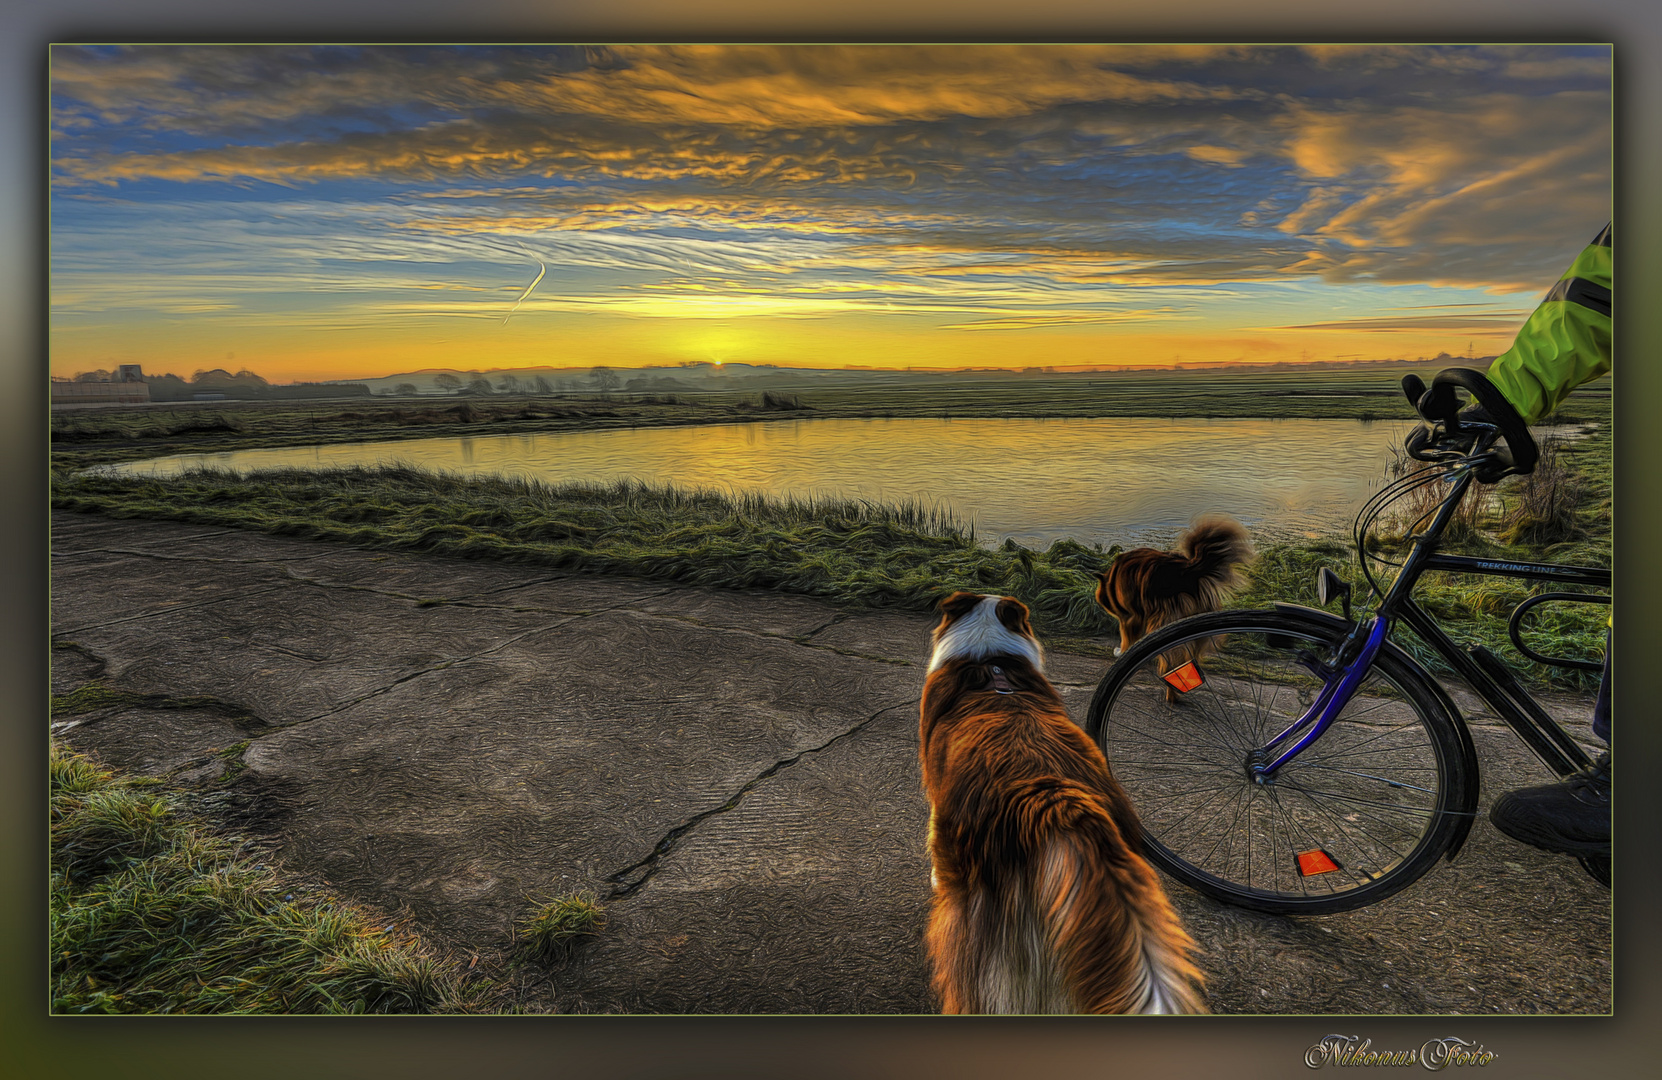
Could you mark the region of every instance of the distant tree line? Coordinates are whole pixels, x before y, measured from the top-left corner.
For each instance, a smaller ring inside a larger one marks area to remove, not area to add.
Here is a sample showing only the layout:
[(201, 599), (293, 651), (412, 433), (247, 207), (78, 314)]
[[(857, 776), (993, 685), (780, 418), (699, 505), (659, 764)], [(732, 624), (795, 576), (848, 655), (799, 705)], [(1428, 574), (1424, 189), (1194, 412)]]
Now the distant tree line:
[[(143, 381), (148, 384), (151, 400), (164, 402), (189, 401), (201, 394), (218, 394), (229, 400), (272, 400), (370, 396), (368, 387), (362, 384), (304, 383), (274, 387), (262, 377), (246, 368), (233, 373), (217, 368), (195, 371), (188, 380), (171, 373), (143, 375)], [(100, 369), (76, 374), (73, 381), (82, 382), (114, 381), (118, 377), (110, 371)]]
[[(433, 377), (432, 384), (440, 393), (455, 396), (477, 396), (549, 394), (589, 391), (609, 392), (623, 386), (622, 378), (607, 366), (595, 366), (587, 378), (550, 378), (540, 375), (523, 378), (507, 372), (493, 379), (478, 371), (458, 375), (442, 373)], [(418, 396), (422, 391), (414, 383), (404, 382), (383, 392), (383, 396)]]

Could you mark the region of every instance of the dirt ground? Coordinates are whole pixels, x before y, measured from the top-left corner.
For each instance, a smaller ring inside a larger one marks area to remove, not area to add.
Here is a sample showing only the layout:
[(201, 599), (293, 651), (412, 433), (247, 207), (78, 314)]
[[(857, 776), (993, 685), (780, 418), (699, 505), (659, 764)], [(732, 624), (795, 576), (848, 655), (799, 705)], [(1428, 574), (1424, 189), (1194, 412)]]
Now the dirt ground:
[[(168, 779), (215, 821), (265, 838), (286, 870), (381, 911), (482, 974), (506, 981), (527, 1010), (548, 1012), (905, 1013), (933, 1011), (921, 941), (930, 883), (916, 755), (916, 712), (931, 620), (915, 614), (849, 613), (805, 599), (358, 549), (196, 526), (56, 514), (52, 526), (52, 692), (95, 686), (114, 693), (97, 709), (57, 719), (57, 736), (119, 769)], [(1304, 918), (1262, 916), (1225, 907), (1172, 882), (1172, 898), (1202, 950), (1211, 1008), (1222, 1014), (1605, 1014), (1611, 1007), (1611, 897), (1574, 863), (1512, 843), (1480, 819), (1460, 856), (1388, 902), (1356, 913)], [(608, 926), (569, 961), (552, 967), (510, 966), (513, 927), (538, 900), (577, 891), (606, 902)], [(1548, 779), (1521, 743), (1462, 696), (1482, 764), (1482, 810), (1503, 790)], [(1104, 663), (1052, 652), (1050, 668), (1077, 719), (1083, 715)], [(1567, 696), (1548, 703), (1583, 738), (1591, 701)]]

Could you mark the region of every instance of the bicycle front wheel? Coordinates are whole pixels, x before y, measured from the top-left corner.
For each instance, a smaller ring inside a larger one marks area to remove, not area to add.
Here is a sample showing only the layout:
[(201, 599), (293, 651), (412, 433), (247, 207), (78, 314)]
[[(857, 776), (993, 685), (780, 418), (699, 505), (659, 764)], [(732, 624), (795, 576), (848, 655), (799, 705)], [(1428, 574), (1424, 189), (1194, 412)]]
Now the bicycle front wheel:
[(1137, 642), (1109, 671), (1095, 694), (1085, 728), (1098, 742), (1141, 817), (1146, 856), (1179, 880), (1225, 902), (1265, 912), (1318, 914), (1349, 910), (1377, 902), (1403, 889), (1428, 871), (1459, 835), (1460, 815), (1469, 812), (1470, 765), (1458, 728), (1429, 679), (1405, 654), (1387, 646), (1333, 724), (1295, 757), (1265, 777), (1252, 771), (1295, 744), (1295, 734), (1270, 751), (1265, 747), (1304, 714), (1338, 672), (1332, 666), (1344, 630), (1318, 615), (1276, 610), (1208, 613), (1169, 625)]

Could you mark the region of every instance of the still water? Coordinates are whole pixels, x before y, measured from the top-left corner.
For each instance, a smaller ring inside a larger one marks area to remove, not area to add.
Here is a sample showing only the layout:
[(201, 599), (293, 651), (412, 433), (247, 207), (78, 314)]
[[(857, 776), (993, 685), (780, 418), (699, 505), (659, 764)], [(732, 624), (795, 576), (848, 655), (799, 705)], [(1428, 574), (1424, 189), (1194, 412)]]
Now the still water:
[(1098, 544), (1165, 544), (1197, 514), (1218, 511), (1234, 515), (1262, 540), (1288, 540), (1345, 530), (1362, 502), (1375, 490), (1410, 424), (1364, 421), (1107, 418), (1071, 419), (905, 419), (805, 420), (709, 426), (413, 440), (177, 456), (121, 465), (114, 471), (167, 475), (202, 466), (236, 469), (319, 468), (399, 463), (462, 474), (500, 474), (554, 483), (631, 478), (686, 487), (895, 502), (912, 501), (949, 509), (985, 542), (1010, 538), (1039, 548), (1062, 536)]

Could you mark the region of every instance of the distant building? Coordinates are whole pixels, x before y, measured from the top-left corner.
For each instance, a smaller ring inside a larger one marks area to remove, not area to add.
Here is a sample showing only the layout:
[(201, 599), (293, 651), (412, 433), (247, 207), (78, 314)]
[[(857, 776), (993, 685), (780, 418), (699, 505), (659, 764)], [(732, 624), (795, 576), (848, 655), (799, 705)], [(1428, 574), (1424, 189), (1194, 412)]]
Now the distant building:
[(55, 378), (51, 380), (51, 405), (71, 405), (105, 403), (126, 404), (138, 404), (151, 402), (150, 388), (143, 378), (138, 365), (122, 365), (118, 379), (103, 381), (78, 381)]

